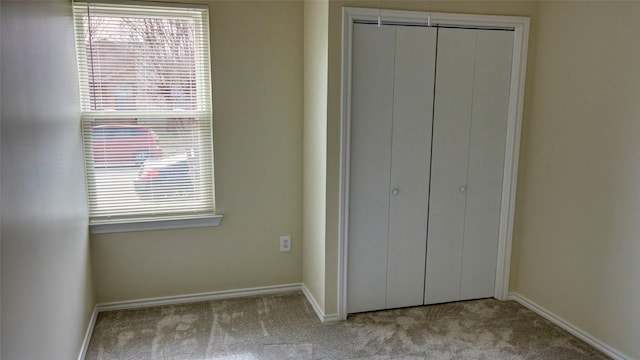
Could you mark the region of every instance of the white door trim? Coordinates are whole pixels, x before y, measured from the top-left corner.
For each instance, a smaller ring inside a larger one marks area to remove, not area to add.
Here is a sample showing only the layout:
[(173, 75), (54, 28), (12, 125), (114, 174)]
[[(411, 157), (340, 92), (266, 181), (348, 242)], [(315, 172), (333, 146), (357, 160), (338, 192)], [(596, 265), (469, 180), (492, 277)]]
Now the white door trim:
[(494, 297), (500, 300), (507, 300), (508, 294), (511, 252), (520, 140), (524, 95), (524, 90), (530, 19), (526, 17), (475, 15), (357, 8), (344, 7), (343, 11), (342, 32), (342, 72), (340, 174), (339, 194), (340, 200), (339, 206), (338, 291), (338, 319), (345, 320), (347, 315), (347, 282), (349, 191), (351, 104), (351, 83), (353, 22), (358, 21), (377, 21), (379, 15), (384, 22), (422, 24), (426, 25), (430, 14), (432, 25), (442, 25), (499, 28), (510, 28), (514, 30), (514, 40), (511, 81), (504, 168), (495, 290)]

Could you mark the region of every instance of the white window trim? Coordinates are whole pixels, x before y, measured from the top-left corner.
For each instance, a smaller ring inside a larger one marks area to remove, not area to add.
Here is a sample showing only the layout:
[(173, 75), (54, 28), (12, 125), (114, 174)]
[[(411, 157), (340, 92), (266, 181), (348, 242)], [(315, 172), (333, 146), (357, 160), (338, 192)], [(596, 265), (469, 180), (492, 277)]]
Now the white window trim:
[[(198, 217), (193, 217), (157, 219), (149, 219), (141, 220), (137, 219), (125, 220), (122, 222), (90, 224), (89, 229), (90, 234), (98, 234), (141, 231), (161, 230), (204, 227), (219, 227), (224, 215), (215, 213), (215, 177), (212, 173), (212, 184), (214, 200), (214, 213), (209, 215), (205, 214)], [(118, 1), (103, 0), (96, 2), (98, 3), (122, 5), (155, 6), (182, 8), (192, 8), (207, 9), (207, 5), (199, 4), (157, 3), (142, 1), (129, 1), (124, 4)], [(207, 40), (199, 37), (196, 42), (205, 42), (209, 52), (211, 48), (209, 36)], [(209, 72), (209, 81), (208, 86), (211, 86), (211, 72)], [(211, 64), (210, 52), (206, 60)], [(207, 112), (212, 118), (212, 107)], [(93, 112), (93, 116), (99, 116), (99, 112)], [(86, 63), (79, 62), (78, 66), (84, 66)], [(199, 88), (204, 84), (198, 83), (199, 91), (203, 90)], [(197, 32), (195, 36), (200, 36), (202, 32)], [(180, 115), (178, 111), (171, 115)], [(198, 109), (202, 108), (199, 100)], [(213, 126), (213, 119), (211, 119), (211, 129)], [(208, 102), (212, 106), (212, 98)], [(211, 144), (211, 152), (213, 152), (213, 144)], [(216, 172), (212, 166), (211, 172)], [(210, 88), (207, 92), (211, 95)], [(122, 111), (123, 116), (127, 111)], [(201, 62), (202, 58), (197, 60)]]

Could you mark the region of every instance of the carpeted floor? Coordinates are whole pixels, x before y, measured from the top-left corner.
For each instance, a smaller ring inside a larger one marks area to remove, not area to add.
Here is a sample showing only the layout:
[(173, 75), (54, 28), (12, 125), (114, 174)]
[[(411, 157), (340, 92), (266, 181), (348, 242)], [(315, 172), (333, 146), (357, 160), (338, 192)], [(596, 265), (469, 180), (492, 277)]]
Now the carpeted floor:
[(607, 359), (603, 354), (515, 302), (504, 302), (488, 299), (350, 315), (347, 321), (322, 325), (300, 291), (280, 294), (121, 311), (99, 313), (85, 360), (208, 360), (299, 359), (572, 359)]

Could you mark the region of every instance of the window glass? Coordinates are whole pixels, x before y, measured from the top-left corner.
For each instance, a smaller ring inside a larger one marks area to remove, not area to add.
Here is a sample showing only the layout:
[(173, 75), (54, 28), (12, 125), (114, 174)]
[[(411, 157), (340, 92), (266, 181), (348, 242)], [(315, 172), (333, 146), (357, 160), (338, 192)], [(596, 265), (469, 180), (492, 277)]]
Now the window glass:
[(124, 223), (165, 219), (196, 218), (214, 215), (212, 120), (211, 116), (208, 14), (207, 9), (177, 6), (104, 4), (75, 2), (74, 6), (82, 108), (82, 116), (91, 224)]

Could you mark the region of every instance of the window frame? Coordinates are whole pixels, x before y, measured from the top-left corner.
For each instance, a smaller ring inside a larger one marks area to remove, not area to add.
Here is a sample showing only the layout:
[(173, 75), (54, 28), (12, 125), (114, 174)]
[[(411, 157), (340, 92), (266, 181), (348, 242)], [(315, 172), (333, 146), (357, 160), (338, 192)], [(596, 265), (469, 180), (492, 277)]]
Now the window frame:
[[(91, 14), (89, 6), (116, 6), (113, 12), (102, 9), (98, 12), (100, 17), (111, 13), (115, 16), (140, 16), (140, 8), (149, 7), (155, 18), (160, 11), (167, 11), (167, 18), (178, 19), (185, 17), (178, 12), (191, 9), (201, 11), (200, 17), (187, 17), (195, 21), (196, 28), (195, 41), (196, 53), (204, 53), (206, 58), (196, 57), (196, 79), (206, 78), (206, 81), (196, 81), (197, 106), (196, 110), (186, 111), (171, 110), (146, 112), (146, 116), (156, 116), (167, 119), (184, 116), (199, 116), (194, 114), (204, 113), (210, 133), (208, 137), (201, 137), (198, 141), (207, 145), (202, 155), (211, 156), (209, 168), (205, 166), (205, 171), (211, 171), (210, 175), (211, 183), (206, 182), (206, 186), (211, 192), (211, 207), (192, 215), (188, 210), (178, 214), (171, 214), (163, 216), (155, 215), (150, 210), (147, 216), (121, 216), (117, 214), (106, 220), (104, 216), (93, 222), (91, 211), (92, 194), (96, 195), (96, 189), (90, 173), (95, 172), (91, 153), (92, 145), (87, 143), (83, 148), (87, 196), (89, 212), (89, 229), (91, 234), (204, 227), (217, 227), (224, 216), (215, 212), (215, 187), (214, 166), (212, 86), (211, 75), (210, 16), (207, 5), (136, 1), (129, 1), (124, 3), (105, 0), (96, 1), (82, 0), (73, 2), (78, 68), (81, 102), (81, 115), (80, 122), (84, 142), (91, 137), (91, 121), (107, 117), (113, 119), (130, 117), (135, 111), (124, 110), (120, 111), (91, 110), (91, 99), (87, 61), (90, 51), (84, 44), (84, 27), (77, 24), (82, 21), (83, 13), (76, 14), (76, 7), (87, 7), (87, 14)], [(208, 67), (208, 76), (197, 75), (197, 70)], [(170, 8), (175, 8), (177, 13), (171, 13)], [(137, 113), (136, 118), (145, 118)], [(203, 96), (209, 98), (203, 101)]]

